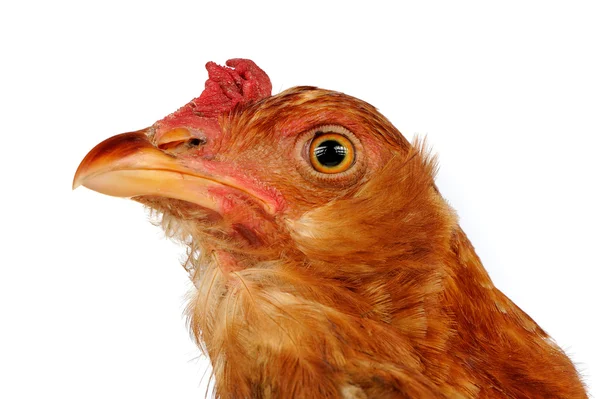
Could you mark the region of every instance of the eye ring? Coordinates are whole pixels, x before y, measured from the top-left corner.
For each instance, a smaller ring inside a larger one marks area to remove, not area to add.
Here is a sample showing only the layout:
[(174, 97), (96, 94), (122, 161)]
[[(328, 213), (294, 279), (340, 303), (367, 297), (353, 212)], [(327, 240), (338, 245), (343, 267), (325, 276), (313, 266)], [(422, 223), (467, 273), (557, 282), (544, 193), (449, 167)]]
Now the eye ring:
[(328, 174), (338, 174), (346, 171), (353, 166), (355, 159), (355, 151), (354, 146), (350, 140), (342, 134), (332, 131), (325, 132), (317, 130), (314, 137), (310, 143), (308, 149), (311, 166), (318, 172)]
[[(344, 126), (336, 124), (322, 124), (310, 128), (297, 136), (294, 148), (297, 171), (307, 180), (313, 184), (324, 188), (337, 189), (348, 187), (359, 181), (366, 171), (367, 163), (367, 159), (365, 149), (357, 136), (348, 128)], [(353, 155), (346, 164), (333, 173), (328, 173), (322, 172), (313, 166), (310, 155), (315, 153), (311, 149), (311, 144), (313, 149), (328, 138), (338, 138), (341, 136), (343, 141), (348, 143), (348, 148), (352, 149)]]

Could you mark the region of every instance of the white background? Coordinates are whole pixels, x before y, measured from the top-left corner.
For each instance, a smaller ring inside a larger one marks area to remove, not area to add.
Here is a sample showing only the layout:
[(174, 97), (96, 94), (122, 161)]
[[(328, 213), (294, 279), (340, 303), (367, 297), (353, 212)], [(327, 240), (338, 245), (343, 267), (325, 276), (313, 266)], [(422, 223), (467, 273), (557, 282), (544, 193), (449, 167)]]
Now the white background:
[(440, 157), (439, 188), (457, 210), (462, 224), (498, 287), (534, 318), (573, 357), (595, 396), (600, 398), (600, 354), (598, 336), (600, 214), (598, 207), (600, 108), (600, 15), (598, 3), (500, 2), (493, 6), (479, 2), (419, 2), (419, 6), (382, 6), (375, 2), (304, 2), (297, 6), (256, 2), (113, 1), (95, 2), (56, 1), (3, 2), (0, 8), (0, 134), (3, 150), (0, 159), (2, 216), (0, 262), (0, 398), (60, 397), (65, 398), (203, 398), (207, 379), (201, 381), (206, 365), (188, 336), (183, 317), (184, 294), (190, 287), (178, 262), (182, 249), (164, 239), (159, 229), (149, 224), (143, 207), (131, 201), (107, 197), (82, 189), (71, 192), (71, 179), (81, 158), (98, 142), (111, 135), (148, 126), (201, 93), (206, 77), (204, 63), (237, 57), (252, 58), (272, 77), (274, 92), (305, 83), (346, 92), (376, 105), (407, 137), (423, 134)]

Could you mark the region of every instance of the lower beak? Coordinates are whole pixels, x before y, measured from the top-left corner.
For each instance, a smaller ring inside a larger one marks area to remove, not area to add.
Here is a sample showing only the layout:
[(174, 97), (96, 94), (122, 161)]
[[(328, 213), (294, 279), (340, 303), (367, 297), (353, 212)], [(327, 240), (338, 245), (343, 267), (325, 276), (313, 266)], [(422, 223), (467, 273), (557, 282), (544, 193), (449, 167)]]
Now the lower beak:
[(81, 185), (98, 192), (116, 197), (159, 196), (184, 200), (221, 213), (220, 201), (210, 192), (216, 188), (221, 188), (226, 184), (203, 173), (188, 168), (180, 163), (177, 158), (160, 150), (149, 142), (146, 129), (140, 131), (116, 135), (100, 143), (89, 152), (82, 161), (75, 174), (73, 184), (73, 190)]

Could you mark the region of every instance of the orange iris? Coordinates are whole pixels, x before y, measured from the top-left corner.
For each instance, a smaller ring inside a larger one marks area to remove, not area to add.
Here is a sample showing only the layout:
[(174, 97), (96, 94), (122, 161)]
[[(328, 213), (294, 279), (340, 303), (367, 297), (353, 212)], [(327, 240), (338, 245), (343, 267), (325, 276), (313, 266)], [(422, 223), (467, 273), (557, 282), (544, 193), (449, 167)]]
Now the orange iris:
[(353, 165), (355, 156), (354, 147), (349, 139), (343, 135), (337, 133), (330, 132), (318, 135), (311, 142), (309, 150), (310, 161), (314, 169), (319, 172), (329, 174), (341, 173), (347, 170)]

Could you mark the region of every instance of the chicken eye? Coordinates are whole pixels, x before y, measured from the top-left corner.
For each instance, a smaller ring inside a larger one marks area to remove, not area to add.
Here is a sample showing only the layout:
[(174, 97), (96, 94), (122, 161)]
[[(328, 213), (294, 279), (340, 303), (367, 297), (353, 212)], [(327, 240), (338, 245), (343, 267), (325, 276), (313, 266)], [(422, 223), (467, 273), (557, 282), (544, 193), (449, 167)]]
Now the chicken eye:
[(329, 174), (341, 173), (347, 170), (353, 165), (355, 156), (354, 147), (350, 140), (343, 135), (336, 133), (325, 133), (317, 131), (314, 138), (310, 144), (309, 151), (309, 155), (311, 164), (314, 169), (319, 172)]
[(305, 131), (296, 137), (294, 148), (295, 158), (295, 165), (299, 173), (312, 184), (322, 187), (333, 188), (347, 187), (357, 182), (365, 173), (367, 162), (364, 148), (359, 138), (350, 130), (343, 126), (336, 124), (324, 124)]

